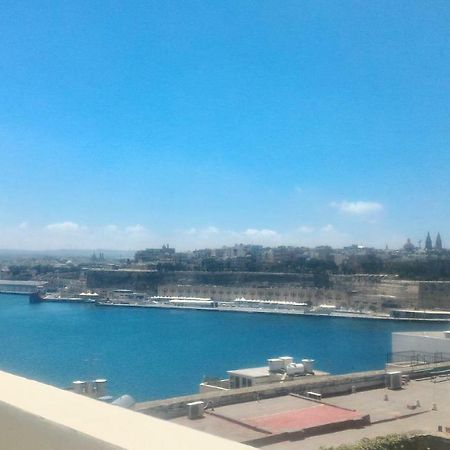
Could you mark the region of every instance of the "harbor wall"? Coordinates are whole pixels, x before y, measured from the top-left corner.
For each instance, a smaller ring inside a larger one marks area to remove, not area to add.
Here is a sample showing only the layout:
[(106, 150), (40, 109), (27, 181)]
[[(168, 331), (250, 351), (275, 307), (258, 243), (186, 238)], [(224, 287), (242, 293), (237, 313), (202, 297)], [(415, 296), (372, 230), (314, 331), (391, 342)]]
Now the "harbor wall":
[(87, 287), (94, 290), (129, 289), (154, 295), (211, 297), (219, 301), (231, 301), (238, 297), (244, 297), (250, 299), (272, 299), (276, 300), (309, 302), (313, 305), (331, 303), (344, 308), (379, 311), (391, 308), (441, 307), (449, 303), (450, 293), (450, 282), (438, 284), (434, 282), (421, 282), (409, 280), (401, 280), (394, 276), (362, 274), (356, 275), (344, 275), (246, 272), (216, 272), (182, 271), (167, 272), (151, 270), (136, 270), (121, 269), (117, 270), (90, 270), (86, 271)]
[(330, 275), (330, 283), (332, 287), (336, 292), (340, 292), (345, 304), (349, 305), (353, 305), (354, 308), (380, 310), (388, 308), (414, 308), (418, 306), (419, 302), (419, 282), (411, 280), (402, 280), (393, 276), (365, 274), (359, 274), (355, 275)]
[(121, 288), (152, 292), (156, 293), (157, 287), (164, 284), (199, 285), (212, 285), (235, 286), (247, 285), (272, 286), (290, 284), (298, 284), (302, 286), (314, 287), (322, 284), (326, 284), (326, 279), (310, 274), (261, 273), (259, 272), (211, 272), (189, 271), (178, 271), (168, 272), (144, 270), (122, 270), (90, 270), (86, 271), (87, 286), (92, 289), (105, 288), (115, 289)]
[(414, 308), (418, 306), (418, 283), (414, 281), (407, 281), (394, 279), (381, 276), (330, 276), (330, 282), (331, 288), (321, 288), (302, 285), (289, 284), (269, 286), (234, 286), (218, 285), (162, 284), (158, 286), (158, 295), (165, 296), (188, 296), (211, 298), (220, 301), (231, 301), (237, 298), (290, 301), (297, 302), (308, 302), (314, 306), (327, 303), (346, 308), (379, 311), (388, 308)]
[(447, 310), (450, 309), (450, 281), (420, 281), (418, 287), (419, 307), (425, 309), (432, 309), (434, 308)]
[(196, 297), (212, 298), (212, 299), (225, 302), (232, 301), (237, 298), (255, 299), (288, 301), (295, 302), (309, 302), (314, 303), (319, 300), (324, 301), (329, 298), (331, 290), (289, 285), (267, 287), (259, 286), (248, 286), (202, 285), (163, 284), (158, 287), (158, 295), (163, 296)]

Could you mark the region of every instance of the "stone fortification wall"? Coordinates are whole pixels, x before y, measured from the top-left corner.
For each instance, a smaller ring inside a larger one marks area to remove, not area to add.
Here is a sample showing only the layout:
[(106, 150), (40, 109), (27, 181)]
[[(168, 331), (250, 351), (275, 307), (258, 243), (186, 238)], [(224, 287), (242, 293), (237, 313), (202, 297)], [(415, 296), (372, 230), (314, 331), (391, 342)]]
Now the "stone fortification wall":
[(181, 271), (168, 272), (150, 271), (126, 270), (89, 270), (86, 274), (88, 288), (95, 289), (119, 289), (119, 288), (156, 293), (158, 285), (166, 284), (199, 285), (247, 286), (274, 286), (295, 283), (307, 287), (313, 287), (327, 282), (318, 277), (311, 274), (262, 273), (254, 272), (215, 272)]
[(428, 309), (438, 308), (439, 309), (450, 310), (450, 282), (446, 281), (420, 281), (419, 284), (419, 305), (421, 308)]
[(326, 303), (342, 307), (366, 310), (370, 309), (378, 311), (388, 308), (413, 308), (418, 306), (418, 283), (414, 281), (407, 281), (394, 279), (382, 276), (358, 275), (360, 276), (331, 276), (331, 288), (320, 288), (294, 284), (289, 284), (270, 286), (256, 286), (240, 285), (236, 286), (216, 285), (162, 284), (158, 286), (158, 295), (167, 296), (190, 296), (210, 298), (220, 301), (231, 301), (238, 298), (303, 302), (308, 302), (314, 306)]
[(120, 270), (90, 270), (86, 272), (86, 279), (87, 287), (94, 290), (103, 289), (131, 289), (131, 290), (148, 292), (152, 294), (156, 294), (158, 284), (160, 284), (162, 280), (161, 274), (156, 271), (142, 271)]
[(414, 308), (419, 306), (419, 282), (408, 280), (401, 280), (395, 277), (383, 275), (359, 274), (361, 275), (330, 275), (330, 282), (333, 290), (341, 293), (342, 301), (342, 306), (347, 306), (355, 308), (381, 310), (387, 308)]
[(288, 284), (286, 285), (270, 287), (250, 286), (241, 285), (237, 286), (211, 285), (187, 285), (173, 284), (167, 285), (163, 284), (158, 287), (158, 295), (165, 296), (196, 297), (212, 298), (212, 299), (225, 302), (232, 301), (237, 298), (268, 300), (272, 300), (296, 302), (311, 302), (311, 304), (322, 303), (332, 298), (333, 291), (329, 289), (323, 289), (311, 287), (305, 287)]
[[(327, 275), (244, 272), (209, 272), (187, 271), (164, 272), (145, 270), (91, 270), (86, 273), (87, 285), (88, 289), (130, 289), (151, 294), (208, 297), (223, 301), (229, 301), (239, 297), (251, 299), (268, 299), (309, 302), (314, 305), (329, 303), (348, 308), (379, 311), (388, 308), (442, 307), (450, 297), (446, 292), (450, 292), (450, 282), (435, 287), (436, 282), (430, 286), (425, 282), (402, 280), (392, 276), (363, 274), (359, 275)], [(422, 303), (418, 300), (420, 288)]]

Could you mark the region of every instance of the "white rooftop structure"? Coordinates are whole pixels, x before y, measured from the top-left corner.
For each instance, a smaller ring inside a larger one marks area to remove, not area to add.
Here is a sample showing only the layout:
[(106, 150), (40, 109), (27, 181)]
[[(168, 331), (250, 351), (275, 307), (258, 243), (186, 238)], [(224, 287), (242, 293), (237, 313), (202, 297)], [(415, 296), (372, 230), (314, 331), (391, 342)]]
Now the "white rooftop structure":
[(450, 356), (450, 331), (421, 331), (417, 332), (396, 332), (392, 333), (392, 353), (403, 352), (408, 352), (412, 351), (416, 352), (439, 353), (448, 353)]
[(35, 293), (42, 289), (48, 283), (44, 281), (26, 281), (4, 280), (0, 280), (0, 293), (7, 293), (30, 294)]

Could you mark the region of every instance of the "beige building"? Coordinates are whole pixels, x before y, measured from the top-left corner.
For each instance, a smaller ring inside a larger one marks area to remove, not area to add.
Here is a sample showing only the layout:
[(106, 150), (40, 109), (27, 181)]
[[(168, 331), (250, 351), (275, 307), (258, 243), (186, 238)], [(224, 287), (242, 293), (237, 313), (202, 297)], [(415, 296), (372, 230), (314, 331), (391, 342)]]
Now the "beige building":
[(331, 280), (333, 289), (308, 287), (290, 284), (269, 287), (263, 286), (235, 286), (213, 285), (163, 284), (158, 286), (158, 295), (162, 296), (195, 297), (211, 298), (217, 301), (225, 302), (232, 301), (237, 298), (300, 302), (309, 302), (313, 307), (325, 303), (330, 303), (339, 307), (361, 310), (370, 310), (379, 311), (391, 308), (416, 308), (419, 304), (419, 282), (399, 280), (395, 278), (382, 275), (332, 275)]
[(333, 299), (340, 294), (330, 290), (287, 285), (280, 287), (235, 286), (192, 285), (178, 285), (172, 284), (158, 286), (158, 295), (163, 296), (192, 297), (191, 296), (207, 298), (212, 298), (213, 300), (226, 302), (235, 300), (237, 298), (272, 300), (299, 302), (310, 302), (314, 304), (317, 302), (322, 302), (326, 299)]

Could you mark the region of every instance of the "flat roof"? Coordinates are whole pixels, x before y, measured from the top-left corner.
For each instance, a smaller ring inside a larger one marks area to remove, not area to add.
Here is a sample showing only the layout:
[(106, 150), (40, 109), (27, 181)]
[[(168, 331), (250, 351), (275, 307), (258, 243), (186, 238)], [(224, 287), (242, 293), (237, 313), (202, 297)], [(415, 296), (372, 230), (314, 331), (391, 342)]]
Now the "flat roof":
[(224, 437), (228, 437), (239, 442), (249, 443), (260, 440), (255, 446), (267, 445), (267, 442), (261, 443), (269, 436), (280, 436), (282, 442), (289, 441), (292, 436), (288, 437), (288, 433), (294, 433), (323, 425), (338, 424), (353, 428), (356, 426), (356, 421), (361, 421), (365, 414), (335, 405), (329, 405), (293, 395), (279, 397), (218, 407), (213, 410), (207, 410), (204, 419), (200, 421), (192, 421), (185, 417), (173, 419), (173, 422), (218, 435)]
[(230, 375), (248, 377), (254, 378), (261, 377), (269, 376), (270, 372), (269, 373), (269, 368), (268, 366), (265, 366), (261, 367), (242, 369), (230, 370), (226, 372)]
[[(246, 377), (255, 378), (269, 376), (270, 372), (268, 366), (264, 366), (262, 367), (250, 368), (230, 370), (226, 372), (230, 375)], [(312, 377), (319, 376), (328, 375), (330, 373), (314, 369), (314, 374), (307, 374), (298, 376), (298, 378), (304, 378), (314, 376)], [(450, 343), (450, 338), (449, 341)]]
[[(351, 410), (359, 415), (370, 415), (370, 424), (362, 427), (343, 429), (330, 429), (322, 434), (308, 436), (291, 440), (286, 435), (286, 439), (265, 444), (263, 448), (267, 450), (314, 450), (325, 447), (356, 443), (364, 438), (373, 438), (381, 435), (403, 433), (420, 430), (425, 433), (436, 432), (438, 425), (450, 427), (450, 404), (447, 399), (450, 395), (450, 380), (443, 377), (435, 383), (428, 381), (411, 381), (400, 390), (390, 390), (385, 388), (375, 389), (325, 398), (322, 404), (347, 410), (352, 417)], [(332, 409), (326, 408), (319, 410), (311, 405), (321, 405), (292, 395), (285, 396), (217, 407), (202, 420), (190, 420), (184, 416), (170, 421), (237, 441), (250, 444), (252, 440), (263, 438), (267, 428), (266, 417), (270, 427), (275, 434), (280, 432), (280, 424), (283, 429), (290, 426), (288, 421), (295, 421), (293, 429), (304, 428), (303, 420), (320, 413), (320, 421), (331, 413), (334, 419), (338, 415)], [(297, 420), (302, 421), (299, 426)]]
[(396, 335), (400, 335), (419, 336), (437, 338), (448, 339), (448, 340), (450, 344), (450, 338), (445, 337), (445, 331), (411, 331), (409, 332), (394, 332), (391, 334)]
[(25, 281), (7, 280), (0, 280), (0, 287), (1, 285), (5, 285), (12, 286), (10, 285), (23, 286), (39, 286), (47, 284), (47, 282), (45, 281)]
[(450, 311), (442, 310), (424, 310), (406, 309), (394, 309), (391, 311), (400, 312), (415, 313), (424, 314), (422, 313), (431, 314), (449, 314), (450, 316)]

